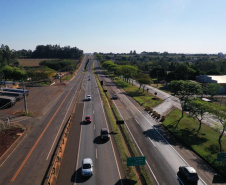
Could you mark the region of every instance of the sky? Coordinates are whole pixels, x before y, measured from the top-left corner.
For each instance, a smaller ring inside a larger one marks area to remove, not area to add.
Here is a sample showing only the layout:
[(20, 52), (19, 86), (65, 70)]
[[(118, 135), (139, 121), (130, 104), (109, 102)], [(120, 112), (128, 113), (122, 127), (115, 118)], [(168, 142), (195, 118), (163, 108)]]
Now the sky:
[(27, 49), (35, 50), (37, 45), (57, 44), (62, 47), (67, 46), (76, 47), (82, 50), (86, 53), (100, 52), (107, 53), (111, 52), (116, 53), (128, 53), (135, 50), (139, 53), (144, 51), (151, 52), (188, 53), (202, 53), (213, 54), (221, 52), (226, 53), (226, 0), (0, 0), (0, 44), (8, 45), (12, 49), (18, 50), (23, 49)]

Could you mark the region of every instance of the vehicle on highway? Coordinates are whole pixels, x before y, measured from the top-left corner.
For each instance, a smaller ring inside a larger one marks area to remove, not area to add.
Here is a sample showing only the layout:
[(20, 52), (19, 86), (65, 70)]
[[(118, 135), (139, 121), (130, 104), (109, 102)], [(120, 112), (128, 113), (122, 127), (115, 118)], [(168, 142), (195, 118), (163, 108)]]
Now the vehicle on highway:
[(180, 166), (179, 169), (179, 173), (180, 171), (181, 175), (185, 177), (187, 181), (196, 182), (200, 179), (199, 178), (198, 175), (196, 171), (193, 167), (187, 166)]
[(91, 101), (91, 95), (87, 95), (86, 99), (87, 101)]
[(93, 174), (93, 163), (91, 159), (89, 158), (84, 158), (82, 161), (82, 176), (92, 176)]
[(1, 96), (0, 94), (0, 109), (7, 108), (15, 105), (16, 101), (16, 98), (15, 97), (5, 96)]
[(101, 138), (103, 140), (109, 140), (110, 136), (109, 135), (108, 129), (106, 128), (102, 128), (100, 132)]
[(25, 90), (18, 88), (20, 89), (8, 88), (1, 88), (2, 91), (17, 92), (18, 93), (25, 93), (28, 97), (29, 93), (29, 90)]
[(118, 99), (118, 95), (116, 94), (114, 94), (112, 98), (113, 99)]
[(85, 118), (85, 122), (87, 123), (91, 123), (91, 116), (89, 115), (88, 114)]

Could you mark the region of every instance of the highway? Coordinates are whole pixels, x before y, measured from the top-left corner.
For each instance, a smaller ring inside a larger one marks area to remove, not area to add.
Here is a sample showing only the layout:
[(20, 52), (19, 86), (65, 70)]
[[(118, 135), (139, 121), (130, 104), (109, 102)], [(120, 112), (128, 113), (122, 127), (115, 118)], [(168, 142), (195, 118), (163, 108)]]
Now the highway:
[(84, 68), (87, 57), (86, 56), (80, 68), (77, 72), (77, 76), (67, 86), (64, 91), (38, 123), (34, 123), (34, 127), (31, 131), (26, 133), (28, 134), (23, 135), (20, 142), (10, 154), (1, 158), (0, 165), (0, 184), (30, 185), (40, 185), (46, 172), (48, 166), (53, 152), (58, 139), (63, 127), (64, 126), (72, 111), (75, 101), (80, 82), (81, 82), (84, 76), (82, 72)]
[[(155, 184), (166, 185), (170, 184), (174, 185), (179, 184), (187, 184), (179, 174), (179, 179), (182, 179), (182, 181), (178, 180), (178, 170), (179, 166), (184, 166), (189, 165), (194, 167), (198, 173), (200, 177), (198, 184), (212, 184), (214, 175), (214, 170), (209, 167), (204, 161), (199, 158), (194, 153), (183, 146), (177, 141), (157, 122), (146, 112), (131, 98), (125, 95), (125, 92), (121, 88), (117, 88), (112, 82), (111, 79), (106, 76), (102, 73), (100, 77), (104, 82), (105, 87), (111, 95), (118, 93), (119, 99), (113, 101), (121, 116), (124, 120), (125, 124), (134, 140), (137, 147), (141, 156), (146, 156), (146, 161), (147, 163), (146, 168), (149, 173), (154, 181)], [(95, 65), (98, 69), (98, 64), (96, 60)]]
[[(90, 62), (88, 66), (88, 70), (85, 75), (85, 79), (82, 87), (82, 91), (80, 99), (78, 104), (79, 107), (76, 109), (74, 121), (71, 129), (70, 130), (63, 160), (59, 175), (58, 176), (57, 184), (76, 184), (80, 183), (93, 185), (108, 184), (121, 184), (121, 175), (119, 169), (119, 164), (117, 162), (115, 151), (113, 147), (112, 140), (102, 142), (100, 136), (100, 131), (102, 127), (108, 128), (107, 119), (106, 119), (103, 107), (95, 77), (92, 71), (92, 62)], [(93, 176), (89, 177), (82, 177), (81, 172), (81, 166), (83, 158), (91, 158), (93, 162), (94, 166), (94, 171)], [(88, 124), (84, 122), (85, 115), (91, 115), (92, 122)], [(85, 101), (86, 95), (91, 95), (92, 99), (91, 101)], [(75, 137), (79, 130), (81, 130), (79, 137), (79, 144)]]

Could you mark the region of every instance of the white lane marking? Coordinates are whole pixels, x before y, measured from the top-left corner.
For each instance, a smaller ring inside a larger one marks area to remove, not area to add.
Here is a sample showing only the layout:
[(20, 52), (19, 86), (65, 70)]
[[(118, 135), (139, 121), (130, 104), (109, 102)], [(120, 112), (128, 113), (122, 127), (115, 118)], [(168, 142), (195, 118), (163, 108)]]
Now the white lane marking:
[[(81, 139), (82, 129), (82, 125), (81, 127), (80, 136), (79, 140), (78, 153), (77, 162), (75, 172), (76, 170), (74, 181), (75, 182), (74, 185), (76, 185), (77, 173), (78, 169), (77, 171), (78, 167), (79, 158), (80, 156), (79, 157), (80, 151)], [(83, 110), (82, 121), (84, 116), (84, 112), (85, 106), (86, 104), (84, 104), (83, 108)], [(85, 96), (86, 98), (86, 95)]]
[(51, 152), (52, 152), (53, 146), (54, 146), (59, 134), (64, 123), (66, 117), (68, 113), (73, 101), (75, 98), (75, 96), (77, 92), (77, 89), (72, 100), (71, 101), (67, 111), (63, 119), (59, 129), (53, 143), (49, 152), (46, 159), (47, 161), (49, 157)]
[(95, 124), (93, 124), (94, 126), (94, 131), (95, 129)]
[[(167, 143), (174, 151), (185, 163), (186, 164), (189, 166), (188, 162), (186, 162), (184, 158), (175, 150), (172, 146), (159, 132), (156, 128), (155, 129), (157, 132)], [(145, 115), (142, 114), (144, 113), (141, 113), (133, 103), (125, 96), (128, 100), (130, 103), (131, 104), (135, 107), (140, 114), (148, 121), (148, 124), (149, 122), (152, 127), (154, 125), (147, 119)], [(200, 178), (201, 181), (205, 184), (206, 184), (202, 178)], [(130, 133), (130, 131), (126, 123), (125, 124), (129, 131)], [(120, 115), (121, 115), (121, 114), (119, 111)], [(119, 91), (121, 92), (120, 89)], [(116, 108), (118, 109), (117, 106)], [(136, 141), (135, 142), (136, 144)], [(139, 146), (138, 147), (139, 149)]]
[(14, 149), (7, 157), (0, 166), (1, 167), (11, 155), (21, 143), (25, 138), (27, 135), (27, 133), (24, 137), (18, 144)]
[[(128, 126), (127, 125), (125, 121), (125, 124), (130, 134), (133, 139), (141, 154), (144, 156), (144, 155), (136, 141), (131, 132)], [(151, 168), (148, 162), (146, 161), (147, 164), (149, 169), (151, 172), (157, 184), (159, 185), (159, 183), (155, 175), (154, 174), (154, 173)], [(115, 103), (114, 101), (115, 106), (117, 109), (122, 118), (124, 119), (121, 113)]]
[[(118, 162), (117, 161), (115, 152), (111, 138), (111, 135), (110, 137), (111, 146), (113, 151), (113, 152), (116, 164), (119, 175), (120, 180), (121, 184), (122, 185), (123, 185), (123, 183), (121, 179), (122, 179), (121, 176), (119, 169)], [(109, 130), (107, 123), (107, 121), (103, 107), (102, 98), (101, 100), (99, 88), (97, 88), (100, 101), (102, 106), (101, 105), (104, 116), (106, 125), (108, 130)], [(96, 78), (95, 81), (95, 82), (97, 86)]]
[(154, 142), (149, 138), (149, 139), (152, 143), (155, 147), (155, 145)]
[(138, 120), (134, 118), (137, 123), (139, 124)]
[(94, 109), (93, 111), (93, 116), (94, 114)]
[(97, 147), (96, 150), (96, 160), (98, 158), (97, 151)]

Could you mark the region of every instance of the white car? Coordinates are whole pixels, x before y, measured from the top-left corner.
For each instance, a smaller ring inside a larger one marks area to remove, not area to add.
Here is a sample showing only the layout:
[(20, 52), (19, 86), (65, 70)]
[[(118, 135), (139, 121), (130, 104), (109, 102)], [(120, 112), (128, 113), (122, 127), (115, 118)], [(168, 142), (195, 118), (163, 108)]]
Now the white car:
[(93, 174), (93, 163), (91, 159), (89, 158), (85, 158), (84, 160), (83, 158), (82, 165), (82, 176), (92, 176)]
[(86, 99), (87, 101), (91, 101), (91, 95), (87, 95)]

